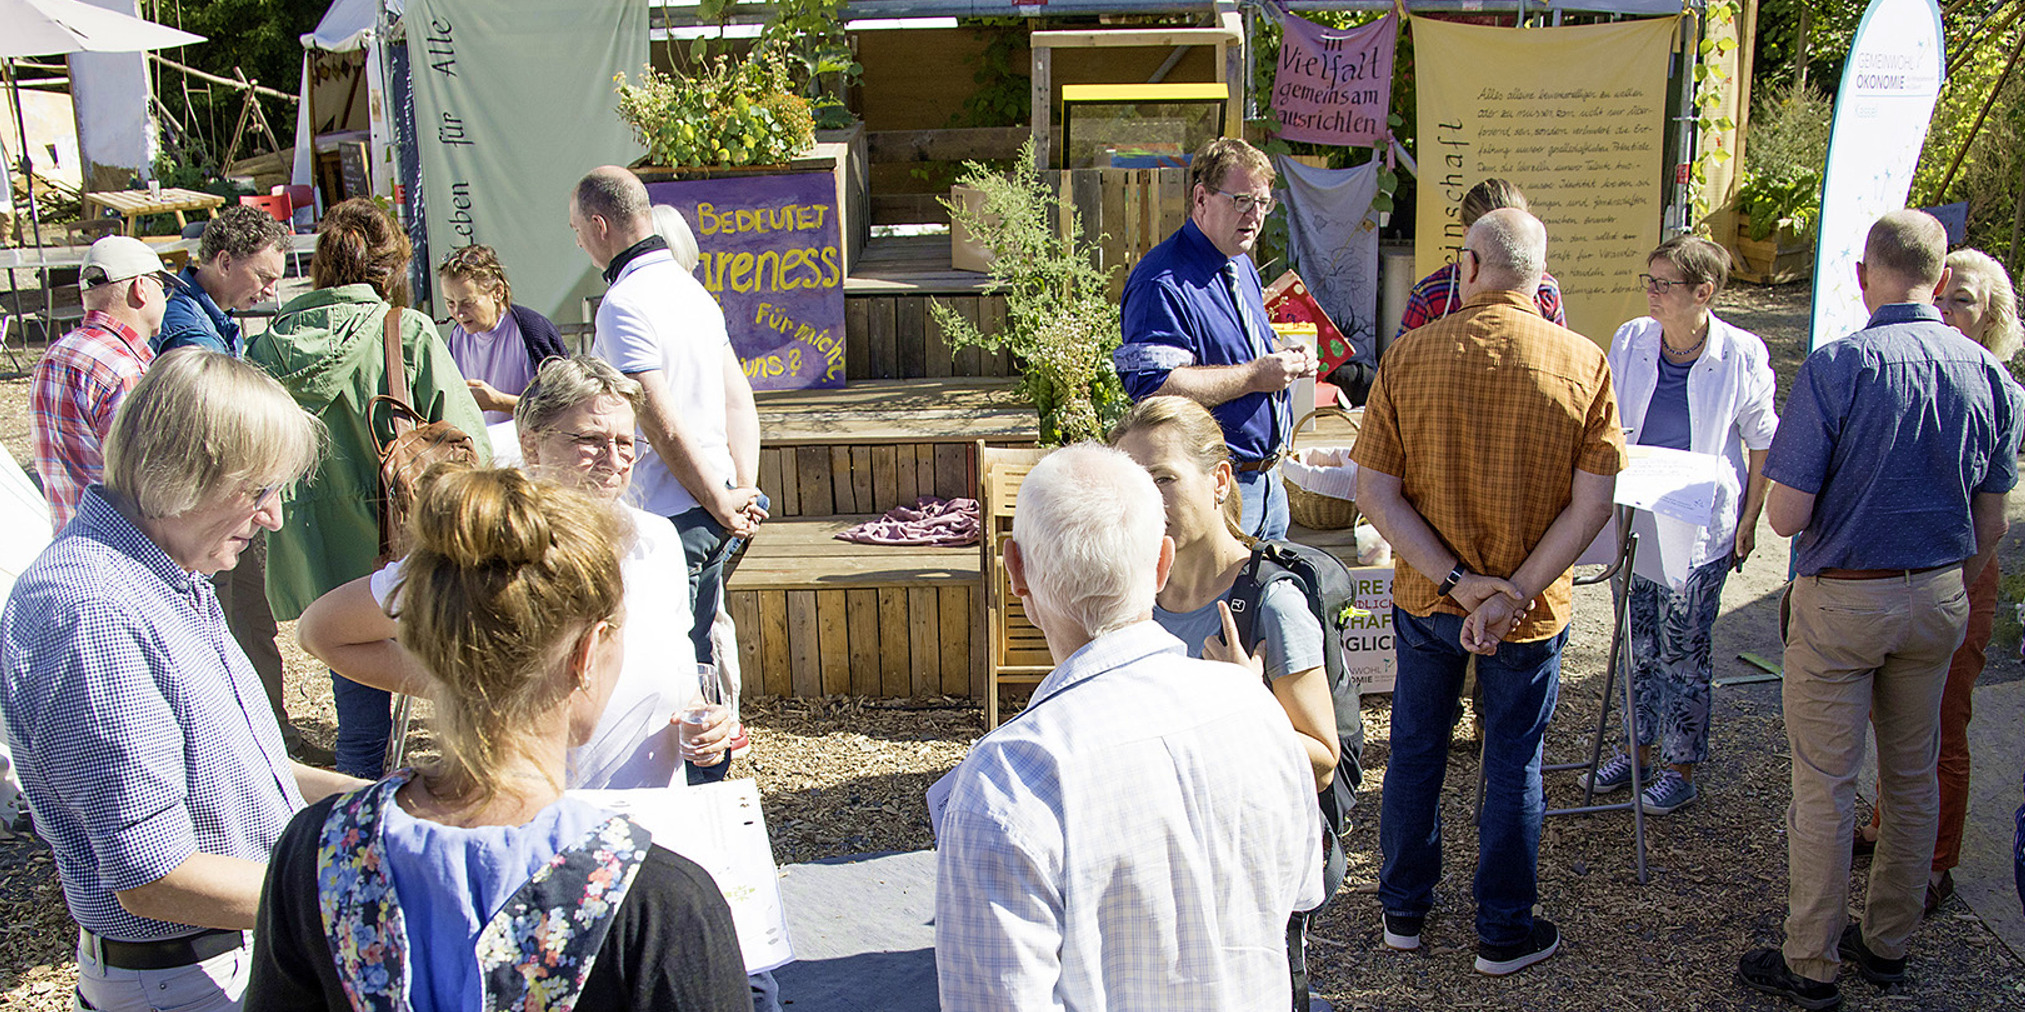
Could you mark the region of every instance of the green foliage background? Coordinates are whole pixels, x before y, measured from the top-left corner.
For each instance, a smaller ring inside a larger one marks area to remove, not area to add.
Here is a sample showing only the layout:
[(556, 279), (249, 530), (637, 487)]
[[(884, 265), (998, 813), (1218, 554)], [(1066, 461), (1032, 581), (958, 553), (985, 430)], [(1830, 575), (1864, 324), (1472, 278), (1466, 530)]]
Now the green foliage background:
[[(265, 86), (291, 95), (299, 89), (302, 53), (298, 36), (313, 30), (329, 6), (329, 0), (143, 0), (142, 16), (207, 37), (207, 42), (163, 52), (167, 59), (230, 79), (236, 67)], [(165, 147), (178, 154), (177, 162), (215, 170), (221, 147), (229, 141), (243, 101), (238, 89), (210, 86), (168, 69), (156, 67), (156, 91), (170, 110), (200, 137), (165, 137)], [(261, 98), (262, 111), (284, 144), (292, 142), (296, 104), (279, 99)]]

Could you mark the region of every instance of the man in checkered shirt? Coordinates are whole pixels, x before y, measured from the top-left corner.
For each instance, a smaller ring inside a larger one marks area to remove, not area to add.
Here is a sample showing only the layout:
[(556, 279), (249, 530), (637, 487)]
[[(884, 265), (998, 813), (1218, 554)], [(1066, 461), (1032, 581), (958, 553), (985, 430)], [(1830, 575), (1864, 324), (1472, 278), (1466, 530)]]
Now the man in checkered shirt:
[(85, 256), (79, 282), (86, 314), (79, 326), (49, 347), (34, 369), (31, 387), (31, 429), (37, 470), (56, 530), (68, 523), (86, 486), (99, 479), (103, 466), (103, 443), (119, 405), (155, 358), (149, 341), (160, 329), (166, 306), (166, 268), (153, 250), (136, 238), (111, 235), (94, 243)]
[(941, 1007), (946, 1010), (1135, 1009), (1282, 1012), (1291, 1004), (1285, 929), (1291, 912), (1320, 904), (1322, 831), (1311, 768), (1288, 718), (1255, 671), (1187, 657), (1183, 643), (1151, 621), (1154, 596), (1173, 561), (1160, 495), (1148, 474), (1117, 450), (1078, 445), (1047, 456), (1024, 481), (1006, 555), (1007, 576), (1059, 665), (1038, 685), (1026, 710), (981, 740), (962, 764), (930, 792), (937, 837), (936, 954)]
[(1540, 770), (1541, 739), (1555, 707), (1560, 660), (1572, 607), (1570, 567), (1607, 520), (1626, 450), (1606, 359), (1596, 342), (1542, 319), (1533, 299), (1545, 261), (1546, 229), (1524, 210), (1502, 209), (1487, 213), (1468, 231), (1461, 259), (1463, 306), (1458, 312), (1405, 335), (1386, 352), (1353, 455), (1360, 468), (1356, 502), (1395, 550), (1395, 646), (1398, 658), (1389, 759), (1380, 814), (1381, 890), (1387, 946), (1416, 950), (1441, 870), (1439, 803), (1454, 715), (1468, 659), (1474, 654), (1484, 699), (1486, 792), (1479, 828), (1476, 970), (1491, 975), (1509, 974), (1553, 955), (1560, 941), (1553, 923), (1533, 917), (1543, 800)]

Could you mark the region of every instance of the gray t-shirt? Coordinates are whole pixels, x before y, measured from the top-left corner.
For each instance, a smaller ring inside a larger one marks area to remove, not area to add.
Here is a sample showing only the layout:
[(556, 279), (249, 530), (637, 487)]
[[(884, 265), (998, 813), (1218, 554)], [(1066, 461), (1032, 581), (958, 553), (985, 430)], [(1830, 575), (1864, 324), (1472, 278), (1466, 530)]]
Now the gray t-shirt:
[[(1258, 643), (1253, 652), (1263, 652), (1267, 679), (1274, 680), (1324, 665), (1324, 642), (1322, 626), (1308, 606), (1304, 595), (1291, 581), (1281, 580), (1268, 586), (1261, 602), (1261, 612), (1253, 631)], [(1186, 644), (1190, 657), (1201, 658), (1203, 643), (1212, 636), (1221, 636), (1221, 618), (1216, 604), (1229, 599), (1229, 590), (1200, 609), (1183, 613), (1171, 612), (1154, 605), (1154, 621)]]

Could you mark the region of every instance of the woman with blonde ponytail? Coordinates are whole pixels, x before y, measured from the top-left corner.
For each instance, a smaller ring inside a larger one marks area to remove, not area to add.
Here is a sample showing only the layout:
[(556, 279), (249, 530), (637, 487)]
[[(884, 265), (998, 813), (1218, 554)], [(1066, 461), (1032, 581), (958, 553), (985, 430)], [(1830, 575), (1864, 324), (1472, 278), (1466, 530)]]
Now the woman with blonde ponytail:
[(607, 503), (512, 470), (439, 469), (426, 477), (411, 522), (412, 545), (394, 596), (401, 645), (430, 672), (440, 759), (302, 811), (282, 834), (264, 887), (248, 1009), (405, 1007), (422, 1010), (560, 1007), (744, 1010), (750, 1007), (739, 949), (727, 906), (707, 872), (662, 848), (632, 821), (563, 795), (568, 750), (590, 737), (611, 693), (622, 655), (624, 586), (619, 564), (631, 526)]

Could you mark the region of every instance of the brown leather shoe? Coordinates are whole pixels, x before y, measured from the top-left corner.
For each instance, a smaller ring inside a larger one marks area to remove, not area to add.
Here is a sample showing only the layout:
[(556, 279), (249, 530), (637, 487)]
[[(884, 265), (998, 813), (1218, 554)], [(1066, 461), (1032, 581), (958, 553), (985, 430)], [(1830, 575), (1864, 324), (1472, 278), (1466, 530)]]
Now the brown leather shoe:
[(1954, 895), (1955, 887), (1951, 871), (1944, 871), (1939, 883), (1931, 883), (1926, 887), (1923, 916), (1931, 916), (1943, 903)]

